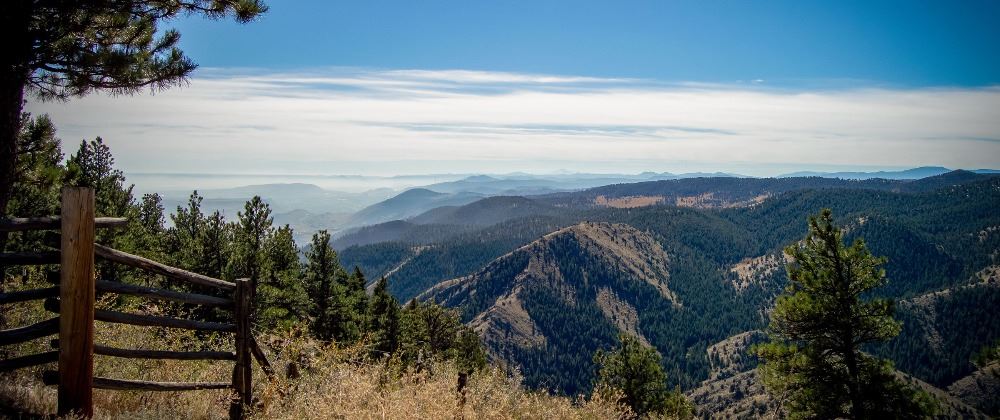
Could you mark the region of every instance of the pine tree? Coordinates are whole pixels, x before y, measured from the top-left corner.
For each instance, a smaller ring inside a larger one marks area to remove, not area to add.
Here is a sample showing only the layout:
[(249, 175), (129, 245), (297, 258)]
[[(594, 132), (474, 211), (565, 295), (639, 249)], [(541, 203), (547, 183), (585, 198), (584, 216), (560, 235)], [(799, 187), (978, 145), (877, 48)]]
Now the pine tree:
[(618, 391), (622, 393), (620, 403), (627, 405), (639, 416), (665, 415), (675, 418), (684, 418), (692, 416), (693, 410), (690, 404), (678, 390), (672, 392), (668, 390), (666, 380), (667, 378), (661, 367), (661, 358), (654, 348), (645, 346), (637, 339), (627, 334), (621, 334), (619, 338), (620, 346), (610, 351), (598, 350), (594, 356), (594, 362), (599, 366), (595, 389), (600, 391)]
[(328, 231), (321, 230), (313, 234), (310, 248), (305, 255), (307, 260), (304, 278), (305, 287), (310, 300), (309, 315), (312, 320), (310, 328), (314, 336), (322, 340), (331, 340), (335, 339), (343, 317), (341, 315), (345, 308), (343, 287), (338, 284), (338, 279), (342, 274), (343, 270), (334, 251), (330, 245), (330, 236)]
[[(13, 185), (12, 198), (8, 206), (11, 215), (22, 217), (38, 217), (58, 214), (60, 188), (65, 170), (62, 164), (63, 156), (54, 126), (48, 116), (44, 115), (32, 119), (25, 113), (23, 127), (18, 138), (19, 157), (15, 171), (16, 181)], [(4, 246), (4, 240), (0, 239), (0, 251), (34, 251), (40, 249), (45, 245), (44, 232), (36, 231), (13, 233), (12, 240)], [(29, 266), (19, 267), (15, 270), (6, 270), (0, 262), (0, 286), (7, 284), (7, 276), (16, 276), (26, 283), (43, 281), (46, 267), (38, 266)], [(8, 234), (0, 231), (0, 237)]]
[(809, 218), (809, 232), (804, 241), (785, 249), (793, 261), (787, 266), (789, 283), (783, 295), (779, 296), (772, 312), (769, 330), (772, 342), (756, 347), (756, 352), (763, 360), (760, 371), (764, 383), (771, 394), (788, 396), (786, 407), (793, 417), (845, 417), (858, 419), (883, 417), (908, 418), (922, 417), (933, 412), (933, 404), (927, 395), (908, 388), (895, 377), (889, 363), (864, 354), (860, 349), (866, 344), (887, 340), (900, 333), (900, 325), (893, 317), (893, 304), (890, 300), (868, 298), (871, 291), (886, 284), (885, 272), (881, 267), (886, 260), (872, 256), (860, 238), (848, 247), (843, 244), (842, 231), (834, 226), (832, 212), (825, 208), (820, 215)]
[(458, 368), (463, 372), (470, 373), (484, 368), (487, 364), (486, 353), (479, 335), (472, 329), (463, 325), (459, 331), (457, 340), (455, 344)]
[(477, 334), (468, 327), (462, 324), (456, 310), (443, 307), (433, 302), (419, 302), (414, 298), (405, 307), (401, 314), (401, 328), (399, 342), (400, 359), (407, 365), (416, 365), (418, 369), (433, 360), (454, 360), (460, 368), (469, 372), (485, 367), (485, 353)]
[(18, 147), (19, 153), (11, 201), (8, 206), (10, 214), (20, 217), (38, 217), (58, 214), (61, 184), (65, 169), (62, 165), (63, 155), (60, 145), (61, 141), (56, 136), (56, 129), (48, 116), (44, 114), (32, 119), (25, 113), (22, 131), (18, 137)]
[(367, 319), (369, 300), (366, 290), (366, 279), (359, 267), (355, 266), (353, 273), (345, 279), (345, 291), (353, 313), (355, 317), (354, 322), (357, 326), (359, 332), (364, 332), (367, 323)]
[(114, 159), (110, 147), (106, 145), (100, 136), (90, 142), (82, 141), (77, 152), (68, 159), (67, 166), (67, 178), (64, 183), (68, 185), (93, 187), (95, 191), (95, 211), (98, 216), (124, 217), (131, 216), (127, 213), (133, 205), (134, 198), (132, 193), (134, 185), (125, 185), (126, 180), (122, 171), (114, 167)]
[(308, 297), (300, 279), (301, 267), (298, 258), (298, 249), (294, 241), (292, 229), (287, 224), (277, 229), (274, 234), (270, 237), (266, 247), (267, 274), (263, 277), (258, 287), (258, 299), (256, 303), (260, 309), (259, 323), (266, 328), (272, 328), (277, 327), (288, 328), (305, 318), (308, 304)]
[[(139, 207), (135, 202), (132, 191), (135, 185), (126, 185), (126, 179), (122, 171), (114, 167), (115, 161), (110, 149), (99, 136), (90, 142), (82, 141), (77, 152), (69, 157), (63, 185), (94, 187), (96, 216), (124, 217), (130, 221), (126, 231), (115, 229), (101, 229), (95, 232), (95, 242), (128, 252), (137, 251), (128, 240), (129, 232), (139, 231), (138, 217)], [(100, 261), (96, 266), (97, 275), (103, 280), (116, 281), (126, 281), (129, 272), (135, 272), (119, 265)]]
[(400, 324), (400, 310), (398, 302), (388, 291), (387, 279), (383, 277), (377, 281), (371, 297), (367, 319), (368, 323), (366, 329), (371, 337), (373, 349), (372, 353), (376, 356), (382, 356), (396, 352), (399, 346)]
[(238, 212), (238, 221), (236, 226), (235, 243), (235, 258), (231, 261), (236, 278), (249, 278), (255, 287), (265, 273), (265, 246), (273, 234), (271, 211), (268, 205), (259, 196), (255, 196), (246, 203), (243, 212)]
[(165, 250), (164, 245), (166, 233), (164, 210), (162, 203), (162, 197), (158, 194), (144, 194), (138, 206), (136, 218), (130, 222), (126, 237), (129, 249), (133, 250), (146, 257), (160, 261), (164, 259)]
[[(146, 88), (164, 88), (182, 83), (197, 66), (177, 46), (181, 35), (172, 28), (158, 35), (157, 23), (183, 15), (200, 15), (212, 18), (231, 17), (240, 22), (250, 22), (268, 9), (260, 0), (192, 0), (184, 2), (137, 0), (81, 1), (65, 2), (10, 0), (0, 2), (0, 28), (4, 29), (4, 53), (0, 55), (0, 218), (7, 217), (8, 205), (17, 177), (17, 161), (22, 154), (18, 140), (22, 125), (22, 113), (26, 92), (42, 99), (66, 99), (98, 91), (120, 94), (132, 94)], [(7, 235), (0, 232), (0, 249), (4, 249)]]
[(177, 206), (175, 213), (170, 215), (173, 225), (168, 231), (169, 253), (172, 265), (195, 272), (204, 273), (204, 268), (200, 264), (200, 259), (203, 254), (201, 238), (205, 227), (205, 221), (201, 206), (203, 199), (195, 189), (190, 195), (186, 207)]
[(200, 246), (203, 257), (204, 274), (216, 278), (225, 278), (231, 281), (235, 278), (226, 275), (226, 268), (229, 263), (232, 246), (232, 231), (226, 222), (224, 217), (217, 209), (206, 220)]

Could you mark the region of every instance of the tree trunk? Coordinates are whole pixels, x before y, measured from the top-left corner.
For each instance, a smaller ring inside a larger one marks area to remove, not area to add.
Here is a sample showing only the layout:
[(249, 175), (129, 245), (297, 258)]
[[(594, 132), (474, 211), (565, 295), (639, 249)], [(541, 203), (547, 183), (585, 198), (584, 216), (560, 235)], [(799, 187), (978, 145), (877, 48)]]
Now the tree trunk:
[[(8, 218), (7, 207), (12, 195), (15, 181), (18, 144), (17, 140), (21, 127), (21, 113), (23, 109), (24, 89), (29, 73), (28, 66), (32, 45), (28, 30), (31, 2), (21, 1), (5, 2), (0, 13), (0, 26), (5, 30), (4, 48), (0, 56), (0, 218)], [(0, 231), (0, 251), (5, 250), (8, 234)], [(0, 284), (3, 279), (4, 267), (0, 266)]]
[(849, 347), (844, 354), (849, 376), (849, 394), (851, 401), (851, 416), (855, 419), (861, 419), (865, 418), (865, 412), (863, 398), (861, 390), (859, 366), (855, 349)]
[[(21, 113), (23, 105), (23, 78), (9, 72), (7, 68), (3, 68), (0, 72), (0, 219), (8, 218), (7, 207), (12, 196), (16, 173), (16, 167), (18, 152), (18, 143), (17, 139), (21, 128)], [(0, 252), (6, 250), (9, 234), (8, 232), (0, 232)], [(6, 266), (0, 261), (0, 288), (5, 283), (6, 271)]]

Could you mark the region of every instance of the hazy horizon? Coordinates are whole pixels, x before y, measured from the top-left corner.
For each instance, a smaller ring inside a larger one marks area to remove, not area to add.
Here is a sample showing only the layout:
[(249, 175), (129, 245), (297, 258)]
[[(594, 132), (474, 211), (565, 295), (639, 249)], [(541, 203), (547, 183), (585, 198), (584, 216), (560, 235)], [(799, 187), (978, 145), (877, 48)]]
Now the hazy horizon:
[[(613, 172), (556, 170), (548, 173), (536, 173), (517, 171), (502, 173), (471, 172), (463, 173), (419, 173), (391, 175), (329, 174), (260, 174), (238, 173), (165, 173), (125, 172), (128, 183), (136, 185), (136, 191), (140, 193), (187, 194), (194, 190), (205, 191), (278, 184), (309, 184), (331, 191), (355, 193), (387, 188), (398, 191), (443, 182), (455, 181), (474, 176), (486, 176), (504, 178), (532, 177), (554, 179), (578, 176), (638, 177), (644, 174), (668, 174), (677, 175), (704, 174), (710, 175), (723, 174), (727, 175), (764, 178), (794, 174), (798, 172), (832, 173), (849, 172), (869, 173), (886, 172), (895, 172), (927, 167), (873, 167), (845, 166), (835, 167), (827, 165), (825, 169), (804, 167), (798, 170), (752, 175), (727, 170), (671, 171)], [(952, 170), (998, 170), (994, 168), (946, 168)], [(938, 164), (929, 167), (943, 167)]]

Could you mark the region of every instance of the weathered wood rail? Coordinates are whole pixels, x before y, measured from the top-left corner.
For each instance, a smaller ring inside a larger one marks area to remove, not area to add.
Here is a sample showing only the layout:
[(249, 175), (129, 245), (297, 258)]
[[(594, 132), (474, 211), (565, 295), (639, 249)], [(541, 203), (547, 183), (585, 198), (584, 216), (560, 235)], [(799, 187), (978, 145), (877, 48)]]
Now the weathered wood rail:
[[(267, 376), (274, 376), (274, 370), (252, 334), (251, 321), (254, 282), (244, 278), (231, 282), (187, 271), (95, 243), (95, 230), (127, 226), (128, 222), (125, 218), (94, 217), (94, 192), (91, 188), (67, 187), (62, 190), (62, 211), (59, 217), (0, 219), (0, 232), (59, 230), (45, 234), (47, 242), (59, 243), (60, 251), (0, 253), (0, 266), (31, 265), (59, 265), (58, 279), (51, 275), (49, 281), (58, 285), (39, 289), (0, 293), (0, 304), (6, 304), (42, 300), (44, 308), (57, 316), (31, 325), (0, 331), (0, 345), (12, 345), (57, 334), (59, 338), (49, 341), (53, 350), (0, 361), (0, 372), (37, 366), (57, 362), (59, 370), (42, 372), (44, 384), (58, 386), (58, 415), (75, 414), (90, 418), (93, 414), (93, 389), (157, 391), (186, 391), (216, 389), (230, 389), (235, 392), (229, 409), (230, 418), (245, 418), (252, 401), (252, 361), (256, 360)], [(182, 351), (115, 348), (94, 343), (94, 321), (142, 326), (188, 329), (234, 334), (234, 351)], [(158, 382), (94, 377), (93, 372), (94, 355), (108, 357), (171, 360), (218, 360), (235, 362), (231, 380), (223, 382)], [(214, 322), (95, 309), (96, 293), (108, 293), (225, 309), (232, 312), (232, 322)], [(225, 297), (183, 292), (95, 279), (94, 268), (95, 257), (182, 282), (215, 288), (230, 295)]]

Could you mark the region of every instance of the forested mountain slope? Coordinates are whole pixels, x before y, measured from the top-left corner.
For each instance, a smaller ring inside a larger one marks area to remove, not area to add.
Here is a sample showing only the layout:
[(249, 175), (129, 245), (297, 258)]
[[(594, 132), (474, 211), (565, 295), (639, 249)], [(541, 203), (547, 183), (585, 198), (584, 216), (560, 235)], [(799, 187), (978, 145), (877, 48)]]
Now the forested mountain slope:
[[(560, 212), (538, 216), (526, 216), (430, 239), (426, 237), (351, 247), (340, 253), (346, 265), (358, 265), (373, 279), (389, 272), (389, 289), (402, 300), (407, 300), (442, 282), (477, 284), (467, 288), (476, 299), (458, 293), (440, 294), (445, 285), (427, 294), (464, 309), (468, 323), (490, 308), (504, 293), (484, 290), (513, 291), (531, 259), (528, 249), (540, 250), (549, 267), (557, 267), (563, 282), (570, 277), (589, 294), (585, 305), (571, 306), (550, 288), (536, 288), (519, 300), (545, 341), (545, 348), (508, 345), (501, 355), (521, 366), (530, 385), (572, 392), (590, 387), (589, 350), (609, 345), (620, 328), (599, 310), (596, 289), (586, 285), (623, 281), (626, 272), (606, 263), (608, 252), (591, 252), (573, 233), (542, 237), (584, 221), (614, 226), (627, 225), (622, 231), (636, 231), (656, 242), (667, 257), (665, 280), (681, 305), (646, 291), (616, 291), (617, 299), (603, 299), (607, 302), (624, 302), (636, 310), (636, 330), (663, 355), (663, 365), (672, 381), (689, 389), (710, 376), (711, 368), (704, 349), (734, 334), (765, 327), (765, 311), (786, 282), (781, 249), (801, 239), (806, 232), (806, 217), (822, 208), (831, 208), (850, 239), (863, 237), (874, 254), (887, 256), (888, 285), (877, 293), (899, 300), (967, 284), (971, 277), (1000, 259), (1000, 178), (975, 175), (973, 182), (945, 183), (946, 187), (921, 193), (894, 192), (887, 188), (858, 189), (830, 188), (789, 191), (747, 207), (706, 209), (660, 205), (633, 208), (559, 207)], [(905, 333), (877, 352), (895, 361), (898, 368), (940, 387), (974, 370), (967, 362), (979, 344), (1000, 338), (997, 320), (980, 317), (989, 294), (964, 292), (969, 294), (947, 311), (970, 321), (965, 328), (947, 328), (950, 358), (924, 365), (920, 353), (930, 348), (922, 332)], [(899, 312), (908, 329), (912, 324), (902, 303)], [(922, 189), (922, 180), (905, 183), (911, 188)]]
[[(722, 325), (701, 318), (704, 313), (697, 310), (700, 302), (691, 302), (691, 309), (680, 291), (687, 290), (670, 276), (673, 263), (661, 245), (648, 234), (627, 225), (584, 222), (553, 232), (494, 261), (475, 274), (441, 283), (423, 294), (419, 299), (432, 299), (445, 305), (461, 308), (464, 320), (480, 333), (493, 357), (514, 362), (523, 367), (526, 381), (533, 386), (549, 387), (572, 394), (585, 390), (591, 373), (579, 367), (588, 366), (595, 350), (614, 344), (618, 332), (627, 333), (672, 355), (685, 353), (674, 326), (680, 324), (693, 328), (708, 321), (702, 334), (715, 335), (711, 330), (726, 330)], [(673, 358), (673, 362), (686, 363), (683, 359)]]

